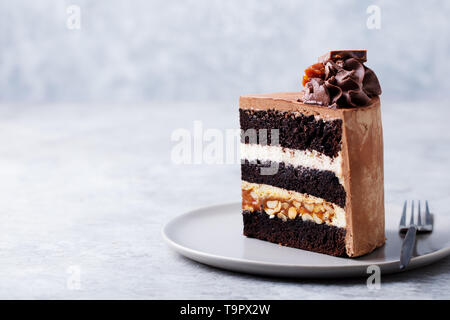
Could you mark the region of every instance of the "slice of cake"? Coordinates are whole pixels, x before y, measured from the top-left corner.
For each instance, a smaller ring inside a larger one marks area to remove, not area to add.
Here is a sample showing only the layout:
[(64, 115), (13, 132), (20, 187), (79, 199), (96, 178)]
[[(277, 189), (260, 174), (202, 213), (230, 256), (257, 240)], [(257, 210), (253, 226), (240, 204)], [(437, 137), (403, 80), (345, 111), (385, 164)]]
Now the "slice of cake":
[(242, 200), (244, 235), (288, 246), (336, 256), (356, 257), (367, 254), (385, 243), (384, 218), (383, 151), (382, 129), (379, 97), (381, 90), (376, 76), (373, 71), (365, 66), (366, 51), (332, 51), (320, 58), (318, 62), (305, 70), (303, 91), (240, 96), (240, 101)]

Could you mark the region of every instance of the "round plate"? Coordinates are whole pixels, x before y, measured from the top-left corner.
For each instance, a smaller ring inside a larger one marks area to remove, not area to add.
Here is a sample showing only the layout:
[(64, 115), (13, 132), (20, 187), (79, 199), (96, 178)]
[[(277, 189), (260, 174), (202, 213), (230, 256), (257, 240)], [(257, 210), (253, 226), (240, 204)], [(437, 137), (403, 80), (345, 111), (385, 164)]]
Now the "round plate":
[[(386, 244), (370, 254), (355, 259), (335, 257), (283, 246), (243, 236), (242, 232), (243, 226), (240, 202), (208, 207), (189, 212), (173, 219), (162, 229), (163, 236), (170, 246), (179, 253), (193, 260), (216, 267), (241, 272), (264, 275), (288, 277), (326, 277), (330, 278), (360, 276), (366, 276), (374, 271), (368, 271), (368, 266), (375, 265), (379, 266), (382, 274), (399, 272), (399, 257), (403, 237), (398, 234), (398, 224), (402, 208), (397, 206), (386, 206)], [(434, 216), (435, 230), (430, 234), (417, 235), (416, 248), (412, 259), (407, 269), (417, 268), (434, 262), (450, 254), (450, 220), (447, 216), (438, 217)]]

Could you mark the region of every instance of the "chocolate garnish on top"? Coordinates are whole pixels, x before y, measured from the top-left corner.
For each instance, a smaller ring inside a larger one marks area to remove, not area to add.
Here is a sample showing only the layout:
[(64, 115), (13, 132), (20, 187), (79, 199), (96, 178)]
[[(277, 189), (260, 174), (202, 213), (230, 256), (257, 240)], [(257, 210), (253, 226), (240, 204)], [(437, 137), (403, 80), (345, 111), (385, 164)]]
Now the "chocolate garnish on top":
[[(346, 50), (344, 51), (331, 51), (319, 58), (319, 63), (322, 63), (324, 67), (324, 74), (317, 74), (311, 73), (311, 67), (305, 70), (305, 75), (303, 79), (305, 86), (301, 102), (309, 104), (315, 104), (332, 108), (351, 108), (360, 107), (368, 105), (372, 98), (381, 94), (381, 88), (377, 77), (373, 71), (363, 64), (367, 61), (366, 50)], [(313, 69), (317, 69), (317, 64), (315, 64)]]

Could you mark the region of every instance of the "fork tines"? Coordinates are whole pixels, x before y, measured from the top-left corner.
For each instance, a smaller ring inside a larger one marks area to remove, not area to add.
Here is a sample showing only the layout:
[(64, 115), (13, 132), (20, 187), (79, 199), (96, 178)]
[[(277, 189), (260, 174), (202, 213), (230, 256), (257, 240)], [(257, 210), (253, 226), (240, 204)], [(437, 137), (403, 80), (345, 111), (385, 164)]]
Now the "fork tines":
[(432, 232), (433, 223), (432, 216), (429, 209), (428, 201), (425, 201), (425, 223), (423, 223), (422, 217), (423, 213), (421, 209), (421, 202), (419, 199), (417, 202), (417, 225), (415, 222), (415, 202), (413, 199), (411, 202), (411, 213), (410, 220), (409, 224), (406, 224), (407, 214), (407, 200), (404, 203), (402, 214), (399, 227), (400, 232), (406, 232), (410, 226), (416, 225), (418, 232)]

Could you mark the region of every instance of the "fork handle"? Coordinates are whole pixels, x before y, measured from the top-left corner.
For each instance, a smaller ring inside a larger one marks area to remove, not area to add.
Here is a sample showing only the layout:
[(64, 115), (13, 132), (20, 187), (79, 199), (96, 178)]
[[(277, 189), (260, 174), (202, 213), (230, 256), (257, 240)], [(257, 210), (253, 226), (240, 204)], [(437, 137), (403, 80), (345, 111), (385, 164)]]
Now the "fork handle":
[(400, 268), (401, 270), (405, 269), (408, 265), (412, 256), (413, 251), (415, 243), (417, 228), (415, 225), (409, 227), (402, 245), (401, 251), (400, 262)]

